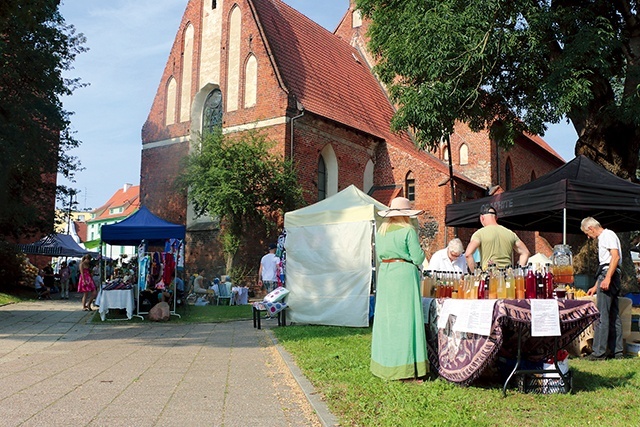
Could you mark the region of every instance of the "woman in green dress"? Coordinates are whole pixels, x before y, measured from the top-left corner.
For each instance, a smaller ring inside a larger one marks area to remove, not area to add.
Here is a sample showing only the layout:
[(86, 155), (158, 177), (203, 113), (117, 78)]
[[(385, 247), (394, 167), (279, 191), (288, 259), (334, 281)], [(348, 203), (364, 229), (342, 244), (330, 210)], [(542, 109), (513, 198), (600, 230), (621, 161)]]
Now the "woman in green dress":
[(376, 252), (379, 263), (377, 274), (376, 301), (372, 337), (371, 361), (370, 368), (373, 374), (386, 380), (419, 380), (428, 373), (428, 365), (421, 295), (419, 286), (420, 280), (420, 272), (417, 266), (421, 265), (426, 257), (419, 243), (417, 232), (410, 222), (410, 217), (419, 214), (423, 211), (412, 210), (410, 200), (400, 197), (392, 200), (390, 209), (378, 213), (385, 219), (376, 233)]

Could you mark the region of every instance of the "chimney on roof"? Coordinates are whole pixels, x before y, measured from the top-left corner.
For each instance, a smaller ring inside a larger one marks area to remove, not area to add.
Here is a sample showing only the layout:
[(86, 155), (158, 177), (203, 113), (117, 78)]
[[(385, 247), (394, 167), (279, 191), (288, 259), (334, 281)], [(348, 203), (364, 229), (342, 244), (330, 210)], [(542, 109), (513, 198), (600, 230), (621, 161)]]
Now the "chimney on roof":
[(132, 187), (132, 184), (128, 183), (125, 183), (123, 187), (123, 192), (126, 193), (128, 189)]

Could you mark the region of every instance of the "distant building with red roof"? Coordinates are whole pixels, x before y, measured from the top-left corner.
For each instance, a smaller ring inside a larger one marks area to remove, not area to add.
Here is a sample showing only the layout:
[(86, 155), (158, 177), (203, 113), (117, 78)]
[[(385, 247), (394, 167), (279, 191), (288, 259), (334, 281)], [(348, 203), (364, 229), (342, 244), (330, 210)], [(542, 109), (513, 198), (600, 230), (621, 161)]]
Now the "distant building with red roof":
[[(180, 163), (202, 132), (215, 125), (221, 125), (226, 134), (257, 128), (276, 142), (279, 154), (295, 162), (300, 183), (306, 191), (306, 202), (310, 204), (332, 195), (352, 184), (386, 204), (397, 195), (407, 197), (427, 214), (420, 219), (434, 232), (421, 240), (428, 257), (453, 237), (453, 231), (444, 225), (445, 206), (452, 201), (449, 174), (447, 147), (443, 145), (434, 153), (417, 149), (409, 132), (391, 132), (390, 123), (395, 111), (383, 86), (371, 71), (374, 62), (366, 46), (366, 25), (352, 2), (333, 34), (280, 0), (239, 0), (232, 2), (189, 0), (181, 22), (148, 117), (142, 129), (141, 202), (157, 215), (169, 221), (187, 225), (186, 263), (194, 268), (207, 267), (223, 271), (224, 264), (215, 235), (215, 224), (205, 219), (194, 217), (186, 195), (173, 191), (173, 183), (180, 170)], [(450, 138), (455, 201), (484, 196), (488, 192), (517, 187), (564, 164), (564, 160), (539, 137), (523, 134), (509, 152), (499, 148), (486, 132), (474, 133), (462, 122)], [(254, 239), (241, 256), (257, 258), (264, 246)], [(520, 236), (534, 253), (536, 242), (534, 232)]]
[[(140, 205), (140, 185), (124, 184), (122, 188), (118, 189), (105, 204), (98, 208), (91, 211), (91, 218), (86, 221), (86, 231), (82, 230), (85, 234), (85, 248), (92, 249), (99, 245), (102, 225), (112, 224), (121, 221), (137, 211)], [(110, 258), (117, 258), (123, 254), (130, 256), (134, 255), (137, 248), (131, 247), (104, 245), (102, 254)]]

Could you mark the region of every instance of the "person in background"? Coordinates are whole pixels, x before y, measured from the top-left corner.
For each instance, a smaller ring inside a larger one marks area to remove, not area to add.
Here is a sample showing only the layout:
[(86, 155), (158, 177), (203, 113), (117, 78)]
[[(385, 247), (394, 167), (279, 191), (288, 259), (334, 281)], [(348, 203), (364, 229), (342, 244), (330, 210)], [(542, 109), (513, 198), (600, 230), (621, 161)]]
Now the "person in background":
[(480, 215), (480, 221), (483, 227), (473, 234), (465, 252), (468, 269), (473, 272), (475, 268), (474, 252), (479, 248), (480, 252), (482, 269), (486, 271), (488, 264), (493, 263), (499, 268), (503, 268), (513, 265), (512, 258), (512, 254), (515, 250), (518, 256), (518, 265), (522, 266), (526, 266), (530, 253), (526, 246), (514, 232), (502, 226), (497, 223), (497, 210), (492, 206), (486, 205), (481, 208)]
[(411, 209), (411, 203), (407, 198), (400, 197), (392, 200), (390, 210), (377, 212), (384, 220), (376, 234), (376, 254), (380, 262), (376, 281), (377, 287), (372, 336), (370, 370), (376, 376), (386, 380), (421, 381), (428, 372), (428, 367), (424, 321), (419, 284), (420, 280), (420, 272), (418, 266), (422, 264), (425, 256), (419, 242), (418, 235), (409, 218), (423, 212)]
[(61, 299), (69, 299), (69, 292), (70, 270), (66, 261), (62, 261), (59, 273), (60, 277), (61, 290), (60, 291), (61, 295)]
[(279, 259), (275, 254), (278, 245), (271, 243), (268, 248), (268, 253), (261, 258), (258, 274), (258, 284), (259, 288), (264, 288), (267, 294), (274, 290), (277, 285), (277, 279)]
[(181, 272), (177, 272), (174, 280), (175, 282), (177, 305), (182, 305), (182, 303), (186, 297), (185, 293), (185, 289), (184, 282), (181, 277), (182, 273)]
[(619, 309), (618, 297), (621, 289), (621, 246), (619, 238), (613, 231), (603, 228), (595, 218), (587, 217), (582, 220), (581, 229), (589, 238), (598, 240), (598, 250), (599, 266), (595, 275), (596, 283), (586, 293), (590, 296), (596, 294), (597, 298), (596, 303), (601, 318), (594, 328), (593, 352), (588, 356), (588, 360), (603, 360), (608, 357), (607, 346), (611, 355), (617, 359), (624, 357), (623, 349), (622, 324)]
[(464, 247), (462, 241), (458, 238), (454, 238), (448, 243), (447, 247), (436, 252), (434, 254), (429, 262), (427, 269), (432, 271), (453, 272), (465, 273), (467, 269), (467, 263), (464, 254)]
[(215, 292), (211, 289), (207, 289), (206, 281), (204, 276), (205, 274), (205, 270), (201, 269), (196, 277), (195, 276), (193, 287), (193, 292), (201, 297), (205, 298), (210, 301), (214, 298)]
[(70, 284), (71, 288), (73, 291), (77, 290), (78, 280), (78, 264), (76, 260), (73, 260), (69, 262), (70, 277)]
[(44, 284), (43, 277), (44, 273), (42, 269), (40, 269), (35, 279), (34, 286), (39, 300), (40, 299), (51, 299), (50, 291)]
[(102, 284), (101, 277), (100, 264), (100, 260), (98, 260), (93, 267), (91, 271), (93, 281), (96, 286), (96, 287), (100, 287)]
[(43, 269), (43, 276), (44, 286), (45, 286), (49, 289), (50, 293), (56, 293), (57, 291), (55, 287), (55, 278), (54, 271), (51, 265), (47, 264)]
[(82, 302), (84, 312), (85, 311), (92, 311), (91, 305), (97, 295), (96, 287), (91, 274), (91, 259), (90, 255), (84, 255), (81, 261), (79, 269), (79, 273), (78, 292), (83, 293)]

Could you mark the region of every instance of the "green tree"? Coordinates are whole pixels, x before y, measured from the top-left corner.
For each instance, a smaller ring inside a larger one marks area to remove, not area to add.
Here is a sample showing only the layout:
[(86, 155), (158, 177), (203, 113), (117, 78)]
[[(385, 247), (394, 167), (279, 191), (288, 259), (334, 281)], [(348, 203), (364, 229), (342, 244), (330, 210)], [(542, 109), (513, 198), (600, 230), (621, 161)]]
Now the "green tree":
[(59, 12), (59, 0), (5, 0), (0, 3), (0, 120), (0, 239), (52, 231), (56, 190), (64, 194), (68, 189), (56, 186), (56, 172), (72, 180), (74, 173), (80, 167), (77, 159), (69, 155), (68, 151), (79, 144), (74, 138), (70, 129), (70, 113), (63, 109), (61, 97), (71, 94), (74, 89), (82, 85), (78, 79), (67, 79), (62, 76), (63, 71), (71, 69), (71, 65), (77, 54), (85, 50), (82, 45), (85, 40), (83, 34), (76, 34), (73, 26), (67, 25)]
[(593, 159), (621, 177), (635, 179), (640, 145), (640, 23), (637, 1), (625, 0), (574, 1), (570, 0), (516, 0), (506, 1), (484, 0), (357, 0), (357, 5), (372, 22), (369, 28), (370, 48), (379, 62), (375, 69), (384, 83), (388, 85), (391, 99), (400, 106), (393, 120), (393, 127), (414, 129), (419, 146), (429, 148), (451, 133), (456, 120), (467, 122), (474, 130), (489, 129), (495, 139), (508, 146), (521, 130), (543, 135), (546, 123), (569, 119), (579, 135), (575, 152)]
[(265, 226), (267, 230), (274, 231), (278, 220), (284, 213), (301, 205), (302, 201), (302, 190), (298, 183), (292, 163), (273, 154), (274, 143), (266, 139), (263, 134), (253, 131), (232, 135), (223, 135), (220, 128), (215, 128), (213, 132), (207, 134), (202, 138), (198, 148), (188, 157), (184, 173), (179, 178), (178, 184), (188, 193), (197, 215), (207, 214), (220, 220), (221, 226), (220, 240), (226, 259), (226, 266), (228, 273), (233, 267), (233, 258), (242, 243), (245, 231), (255, 228), (259, 224)]

